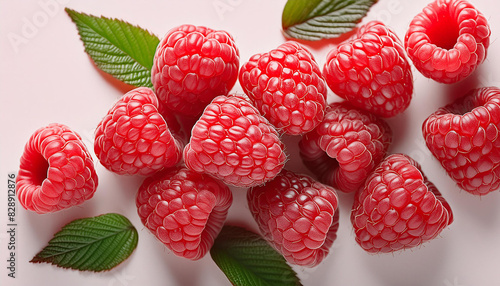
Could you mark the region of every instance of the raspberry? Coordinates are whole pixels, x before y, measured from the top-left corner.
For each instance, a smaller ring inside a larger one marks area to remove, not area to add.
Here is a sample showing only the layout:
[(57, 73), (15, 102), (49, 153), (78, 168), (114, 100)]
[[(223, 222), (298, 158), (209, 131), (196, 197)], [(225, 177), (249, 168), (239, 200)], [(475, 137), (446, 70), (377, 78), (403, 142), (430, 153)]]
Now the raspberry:
[(263, 115), (275, 126), (287, 134), (298, 135), (310, 131), (322, 121), (326, 105), (327, 88), (319, 67), (313, 56), (306, 48), (295, 42), (287, 42), (267, 53), (253, 55), (248, 62), (243, 65), (240, 71), (239, 79), (244, 91)]
[(350, 102), (355, 106), (368, 111), (382, 117), (391, 117), (403, 112), (409, 106), (413, 91), (413, 77), (410, 65), (405, 55), (403, 44), (394, 32), (382, 23), (373, 20), (359, 29), (356, 37), (341, 44), (329, 52), (323, 73), (327, 83), (334, 93)]
[(464, 97), (459, 99), (453, 103), (439, 109), (425, 120), (422, 127), (423, 133), (427, 146), (431, 152), (440, 162), (451, 178), (457, 183), (459, 187), (474, 195), (484, 195), (499, 188), (500, 184), (500, 139), (499, 135), (500, 123), (500, 89), (493, 87), (472, 90)]
[(366, 251), (372, 253), (384, 253), (407, 249), (417, 246), (436, 237), (444, 228), (452, 223), (453, 217), (451, 209), (449, 205), (436, 188), (425, 176), (421, 171), (418, 163), (408, 156), (401, 154), (394, 154), (387, 157), (374, 171), (368, 178), (364, 186), (356, 196), (351, 214), (351, 219), (358, 244)]
[(158, 99), (151, 89), (144, 87), (139, 87), (128, 92), (116, 102), (99, 124), (95, 132), (94, 150), (102, 165), (109, 170), (118, 174), (129, 174), (150, 175), (166, 167), (170, 167), (178, 163), (182, 157), (182, 143), (172, 135), (164, 119), (158, 111)]
[(251, 188), (247, 193), (247, 197), (250, 210), (258, 225), (262, 234), (278, 252), (282, 254), (289, 263), (309, 267), (313, 267), (317, 265), (326, 257), (333, 242), (336, 238), (336, 233), (338, 229), (338, 198), (334, 189), (317, 182), (308, 176), (296, 174), (290, 171), (283, 170), (275, 179), (261, 186)]
[(220, 182), (206, 175), (193, 172), (184, 167), (179, 167), (156, 174), (144, 180), (137, 193), (136, 204), (141, 221), (150, 231), (176, 255), (193, 260), (197, 260), (203, 257), (212, 246), (226, 219), (228, 210), (232, 202), (232, 194), (228, 187)]
[(405, 46), (409, 57), (413, 62), (415, 66), (424, 76), (441, 83), (454, 83), (462, 80), (469, 76), (486, 57), (491, 32), (486, 19), (478, 10), (465, 0), (436, 0), (423, 9), (411, 22), (405, 37)]
[(197, 172), (209, 174), (229, 184), (242, 187), (249, 187), (259, 185), (274, 178), (283, 168), (286, 158), (283, 145), (276, 130), (265, 118), (261, 116), (256, 108), (243, 98), (238, 96), (218, 96), (208, 105), (200, 118), (193, 127), (190, 141), (184, 149), (184, 160), (187, 167)]
[(392, 139), (392, 131), (387, 123), (370, 113), (354, 108), (347, 102), (333, 103), (327, 107), (324, 121), (313, 131), (304, 135), (299, 144), (300, 155), (306, 167), (316, 174), (320, 182), (333, 186), (346, 193), (357, 191), (372, 170), (385, 156)]
[(23, 155), (20, 160), (20, 167), (17, 178), (16, 190), (19, 201), (24, 208), (39, 213), (48, 213), (57, 211), (81, 204), (94, 196), (98, 183), (98, 178), (94, 168), (94, 164), (91, 156), (78, 134), (65, 125), (54, 123), (37, 130), (32, 134), (25, 146)]
[(207, 104), (215, 97), (219, 95), (226, 95), (234, 85), (238, 77), (239, 59), (239, 52), (231, 35), (224, 31), (217, 31), (205, 27), (189, 25), (183, 25), (170, 30), (160, 42), (155, 53), (152, 71), (152, 83), (161, 103), (174, 113), (190, 116), (199, 116)]

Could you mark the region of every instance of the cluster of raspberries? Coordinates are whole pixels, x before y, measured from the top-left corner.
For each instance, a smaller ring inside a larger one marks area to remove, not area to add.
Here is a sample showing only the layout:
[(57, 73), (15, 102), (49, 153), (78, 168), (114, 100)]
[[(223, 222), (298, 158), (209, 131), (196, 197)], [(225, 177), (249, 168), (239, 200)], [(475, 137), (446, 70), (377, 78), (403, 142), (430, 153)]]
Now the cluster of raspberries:
[[(155, 54), (152, 75), (153, 89), (142, 87), (131, 90), (116, 102), (95, 129), (94, 151), (101, 164), (110, 171), (120, 174), (146, 176), (136, 196), (137, 211), (143, 224), (176, 255), (195, 260), (204, 256), (211, 247), (223, 225), (232, 202), (232, 194), (229, 185), (247, 189), (248, 206), (266, 240), (292, 264), (313, 267), (324, 259), (336, 237), (339, 219), (337, 191), (355, 194), (351, 217), (356, 240), (363, 249), (371, 253), (390, 252), (414, 247), (434, 238), (453, 221), (451, 208), (441, 194), (422, 172), (418, 163), (405, 154), (387, 154), (393, 137), (390, 126), (382, 119), (402, 113), (409, 106), (413, 92), (413, 77), (408, 57), (423, 75), (441, 83), (454, 83), (466, 78), (484, 61), (489, 43), (490, 30), (485, 17), (465, 0), (436, 0), (428, 5), (411, 23), (403, 43), (393, 31), (381, 22), (370, 22), (360, 28), (355, 36), (334, 48), (328, 55), (322, 71), (311, 53), (299, 43), (289, 41), (268, 52), (254, 55), (240, 67), (238, 50), (230, 33), (185, 24), (170, 30), (159, 44)], [(438, 110), (423, 123), (423, 135), (429, 149), (460, 188), (475, 195), (485, 195), (500, 186), (500, 88), (488, 87), (474, 90), (459, 100)], [(52, 124), (35, 132), (26, 145), (17, 179), (17, 193), (24, 208), (41, 213), (54, 212), (83, 202), (94, 195), (98, 182), (92, 158), (78, 135), (62, 124)], [(284, 133), (300, 137), (300, 156), (315, 178), (285, 170), (287, 155), (281, 137)], [(344, 100), (327, 104), (327, 87)], [(246, 94), (228, 94), (238, 80)], [(188, 129), (177, 121), (180, 117), (194, 119)]]

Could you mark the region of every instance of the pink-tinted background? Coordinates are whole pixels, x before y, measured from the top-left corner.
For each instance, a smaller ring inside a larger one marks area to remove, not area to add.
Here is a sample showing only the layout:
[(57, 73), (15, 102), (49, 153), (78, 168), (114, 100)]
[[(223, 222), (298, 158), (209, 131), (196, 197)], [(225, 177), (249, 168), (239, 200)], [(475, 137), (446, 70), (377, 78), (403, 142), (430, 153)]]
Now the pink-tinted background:
[[(142, 226), (136, 212), (134, 198), (142, 179), (115, 175), (96, 163), (100, 181), (95, 197), (83, 205), (53, 214), (39, 215), (17, 207), (17, 270), (15, 279), (7, 277), (7, 173), (16, 172), (24, 144), (34, 130), (51, 122), (64, 123), (81, 134), (86, 144), (92, 149), (93, 130), (116, 99), (124, 93), (125, 87), (96, 69), (84, 51), (75, 26), (63, 10), (67, 7), (90, 14), (119, 18), (148, 29), (160, 37), (174, 26), (189, 23), (227, 30), (233, 35), (239, 48), (242, 63), (255, 53), (267, 51), (286, 41), (281, 32), (281, 13), (286, 0), (152, 0), (148, 1), (116, 0), (109, 1), (45, 0), (16, 1), (0, 0), (0, 194), (0, 285), (93, 285), (97, 286), (160, 285), (229, 285), (228, 281), (208, 255), (199, 261), (193, 262), (174, 256)], [(437, 239), (416, 249), (393, 254), (369, 255), (356, 244), (349, 218), (352, 195), (340, 195), (340, 227), (337, 238), (327, 259), (315, 269), (294, 267), (304, 285), (362, 285), (371, 286), (404, 285), (455, 286), (500, 285), (500, 191), (478, 198), (458, 189), (425, 147), (421, 134), (421, 125), (425, 118), (439, 107), (462, 95), (471, 88), (494, 85), (500, 87), (500, 52), (498, 38), (500, 34), (500, 8), (494, 0), (474, 0), (473, 4), (489, 19), (492, 31), (491, 44), (486, 62), (466, 81), (452, 85), (442, 85), (425, 78), (415, 71), (415, 97), (406, 112), (388, 121), (396, 134), (390, 153), (404, 152), (420, 162), (424, 171), (448, 200), (454, 212), (455, 220)], [(139, 231), (139, 246), (129, 259), (110, 272), (96, 274), (62, 269), (46, 264), (27, 263), (63, 225), (76, 218), (95, 216), (109, 212), (117, 212), (129, 218)], [(390, 25), (402, 39), (409, 22), (429, 1), (380, 0), (370, 11), (364, 21), (378, 19)], [(234, 189), (234, 203), (227, 220), (257, 230), (246, 204), (245, 190)], [(298, 158), (297, 138), (285, 137), (290, 158), (287, 168), (308, 174)], [(309, 46), (321, 67), (329, 50), (338, 41), (324, 41)], [(237, 82), (234, 92), (243, 92)], [(328, 100), (339, 100), (331, 92)]]

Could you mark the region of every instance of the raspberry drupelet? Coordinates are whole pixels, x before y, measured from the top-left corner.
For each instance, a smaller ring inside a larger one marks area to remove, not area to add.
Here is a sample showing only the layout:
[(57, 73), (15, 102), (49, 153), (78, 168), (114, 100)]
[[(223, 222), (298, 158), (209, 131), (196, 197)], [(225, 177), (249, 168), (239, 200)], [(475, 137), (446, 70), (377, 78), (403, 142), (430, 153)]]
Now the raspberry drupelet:
[(392, 141), (392, 132), (388, 124), (383, 120), (370, 113), (356, 108), (347, 102), (331, 103), (327, 108), (325, 118), (313, 131), (304, 135), (299, 143), (300, 155), (305, 166), (315, 174), (320, 182), (333, 186), (340, 191), (348, 193), (357, 191), (371, 171), (385, 156)]
[(320, 69), (313, 56), (305, 47), (296, 42), (289, 41), (266, 53), (258, 54), (251, 57), (248, 62), (243, 65), (240, 71), (239, 78), (242, 88), (264, 117), (272, 124), (285, 133), (293, 135), (300, 135), (312, 130), (322, 121), (327, 103), (326, 102), (327, 90), (325, 81), (322, 76)]
[(360, 28), (356, 36), (333, 49), (328, 55), (323, 71), (324, 76), (328, 85), (335, 94), (345, 99), (355, 106), (382, 117), (392, 117), (401, 113), (408, 108), (412, 97), (413, 89), (413, 75), (401, 41), (391, 29), (379, 21), (371, 21)]
[(336, 192), (333, 188), (322, 184), (307, 176), (298, 174), (284, 169), (275, 179), (263, 185), (251, 188), (247, 193), (247, 197), (250, 210), (258, 225), (263, 236), (278, 252), (282, 254), (289, 263), (307, 267), (314, 267), (326, 258), (335, 239), (339, 224), (338, 205), (338, 200)]
[(423, 135), (427, 146), (433, 155), (437, 158), (448, 174), (457, 184), (460, 188), (472, 194), (481, 196), (496, 190), (500, 187), (500, 139), (499, 135), (500, 125), (500, 89), (496, 87), (473, 89), (463, 97), (450, 104), (439, 109), (425, 120), (422, 126)]
[[(108, 112), (98, 125), (95, 132), (94, 150), (102, 165), (109, 170), (118, 174), (129, 175), (140, 175), (147, 176), (168, 167), (174, 166), (181, 160), (183, 144), (181, 139), (171, 132), (167, 123), (158, 110), (158, 99), (150, 88), (140, 87), (128, 92), (120, 98)], [(169, 118), (170, 123), (176, 118)], [(175, 129), (180, 128), (175, 125)]]
[(228, 210), (232, 203), (232, 193), (225, 184), (205, 174), (200, 174), (183, 167), (177, 167), (156, 174), (144, 180), (138, 191), (136, 199), (137, 210), (142, 223), (164, 244), (176, 255), (193, 260), (201, 259), (210, 249), (224, 224)]
[(249, 187), (259, 185), (274, 178), (284, 166), (287, 156), (284, 152), (284, 146), (275, 127), (269, 123), (249, 101), (238, 95), (218, 96), (210, 103), (192, 129), (190, 140), (184, 150), (184, 160), (187, 167), (197, 172), (210, 174), (228, 184), (241, 187)]
[(193, 117), (199, 116), (207, 104), (218, 95), (227, 95), (236, 82), (238, 76), (239, 62), (239, 51), (232, 37), (228, 32), (220, 30), (214, 30), (207, 27), (190, 25), (181, 25), (170, 30), (159, 43), (155, 54), (151, 73), (153, 85), (161, 104), (171, 111), (177, 114)]
[(81, 204), (85, 201), (93, 197), (98, 185), (98, 179), (91, 156), (79, 135), (63, 124), (53, 123), (39, 129), (32, 134), (25, 146), (20, 162), (20, 167), (17, 178), (16, 191), (20, 203), (25, 209), (41, 213), (48, 213), (57, 211)]
[(411, 158), (402, 154), (394, 154), (385, 158), (367, 179), (363, 187), (356, 195), (351, 214), (351, 219), (358, 244), (366, 251), (370, 253), (385, 253), (412, 248), (437, 237), (443, 229), (452, 223), (453, 215), (450, 206), (437, 189), (425, 176), (422, 172), (419, 164)]
[(411, 22), (405, 37), (405, 46), (409, 57), (415, 66), (424, 76), (441, 83), (455, 83), (468, 77), (485, 60), (490, 42), (489, 38), (491, 33), (488, 22), (482, 13), (466, 0), (435, 0), (426, 6)]

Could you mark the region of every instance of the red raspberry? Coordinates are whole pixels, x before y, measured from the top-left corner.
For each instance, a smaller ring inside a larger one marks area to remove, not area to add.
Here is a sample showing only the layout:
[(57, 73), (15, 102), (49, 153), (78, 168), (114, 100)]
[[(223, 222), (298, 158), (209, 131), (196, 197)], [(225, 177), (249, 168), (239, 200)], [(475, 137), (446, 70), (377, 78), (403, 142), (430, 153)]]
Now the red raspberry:
[(459, 187), (474, 195), (484, 195), (499, 188), (500, 184), (500, 139), (499, 135), (500, 125), (500, 89), (493, 87), (471, 90), (465, 97), (459, 99), (453, 103), (439, 109), (425, 120), (422, 128), (427, 147), (440, 162), (451, 178), (457, 183)]
[(305, 165), (315, 174), (321, 182), (335, 187), (346, 193), (357, 191), (372, 170), (385, 156), (392, 139), (392, 131), (387, 123), (370, 113), (354, 108), (347, 102), (333, 103), (327, 107), (324, 121), (313, 131), (304, 135), (299, 144), (301, 158)]
[(394, 32), (382, 23), (373, 20), (359, 29), (356, 37), (341, 44), (335, 48), (328, 54), (323, 73), (327, 83), (334, 93), (350, 102), (355, 106), (368, 111), (382, 117), (392, 117), (402, 112), (409, 106), (413, 91), (413, 77), (410, 65), (405, 55), (403, 44)]
[(261, 116), (256, 108), (243, 98), (238, 96), (218, 96), (207, 106), (204, 112), (192, 129), (190, 141), (184, 149), (184, 160), (188, 168), (197, 172), (209, 174), (229, 184), (242, 187), (247, 187), (259, 185), (274, 178), (283, 168), (286, 158), (283, 145), (276, 130), (265, 118)]
[(319, 67), (313, 56), (306, 48), (295, 42), (286, 42), (268, 53), (254, 55), (240, 70), (239, 79), (244, 91), (263, 115), (275, 126), (288, 134), (297, 135), (310, 131), (322, 121), (326, 105), (327, 88)]
[(81, 204), (94, 196), (98, 183), (98, 178), (94, 168), (94, 164), (91, 156), (78, 134), (62, 124), (53, 123), (34, 132), (27, 143), (20, 161), (20, 168), (17, 178), (16, 190), (19, 201), (24, 208), (39, 213), (50, 213)]
[(136, 199), (136, 204), (141, 221), (150, 231), (176, 255), (193, 260), (201, 259), (210, 249), (215, 239), (222, 228), (232, 201), (232, 194), (227, 186), (207, 175), (195, 173), (182, 166), (177, 168), (162, 172), (146, 179), (140, 187)]
[(400, 154), (394, 154), (387, 157), (374, 171), (368, 178), (364, 186), (356, 196), (351, 215), (351, 221), (353, 225), (357, 241), (362, 248), (368, 252), (375, 253), (384, 252), (391, 252), (414, 247), (434, 238), (447, 226), (451, 224), (453, 220), (452, 212), (449, 205), (436, 188), (425, 176), (421, 171), (418, 163), (406, 155)]
[(283, 170), (275, 179), (261, 186), (252, 188), (248, 191), (247, 196), (250, 210), (258, 225), (262, 234), (278, 252), (282, 254), (289, 263), (309, 267), (313, 267), (317, 265), (326, 257), (333, 242), (336, 238), (336, 234), (338, 227), (338, 198), (334, 189), (317, 182), (306, 176)]
[(206, 105), (217, 95), (226, 95), (234, 85), (238, 77), (239, 59), (239, 52), (231, 35), (224, 31), (217, 31), (205, 27), (189, 25), (183, 25), (172, 29), (168, 32), (159, 44), (154, 57), (152, 72), (152, 82), (160, 101), (173, 112), (190, 116), (197, 116), (201, 114)]
[(172, 135), (164, 119), (158, 111), (158, 99), (151, 89), (144, 87), (139, 87), (128, 92), (116, 102), (99, 124), (95, 132), (94, 150), (102, 165), (111, 171), (120, 174), (132, 174), (150, 175), (166, 167), (170, 167), (178, 163), (182, 157), (182, 143)]
[(426, 77), (442, 83), (454, 83), (464, 79), (472, 73), (485, 59), (489, 43), (490, 29), (485, 17), (466, 0), (436, 0), (423, 9), (411, 22), (405, 37), (405, 46), (409, 57), (413, 62), (416, 68)]

